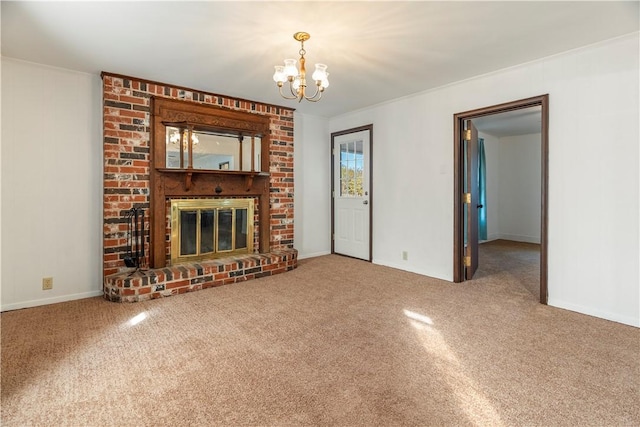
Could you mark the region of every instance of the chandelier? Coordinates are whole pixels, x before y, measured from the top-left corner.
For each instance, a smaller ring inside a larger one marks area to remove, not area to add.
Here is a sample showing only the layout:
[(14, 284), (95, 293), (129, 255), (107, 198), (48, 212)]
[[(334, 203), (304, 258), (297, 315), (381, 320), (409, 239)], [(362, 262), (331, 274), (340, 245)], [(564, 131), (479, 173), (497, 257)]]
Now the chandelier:
[[(188, 135), (189, 133), (187, 129), (183, 130), (182, 138), (180, 132), (176, 129), (168, 136), (167, 145), (170, 141), (173, 144), (178, 145), (181, 139), (182, 139), (183, 143), (183, 147), (186, 151), (188, 144)], [(196, 134), (192, 132), (191, 135), (192, 144), (196, 146), (199, 142), (199, 139)]]
[[(284, 59), (284, 66), (280, 65), (275, 66), (275, 71), (273, 78), (277, 85), (281, 96), (286, 99), (297, 99), (299, 103), (303, 98), (314, 103), (321, 99), (323, 91), (329, 86), (327, 68), (326, 64), (315, 64), (315, 70), (311, 76), (316, 86), (315, 93), (309, 97), (306, 92), (307, 85), (306, 80), (305, 57), (306, 52), (304, 48), (304, 42), (310, 38), (309, 34), (305, 32), (296, 32), (292, 37), (301, 43), (300, 56), (300, 68), (296, 67), (296, 59)], [(283, 86), (288, 80), (291, 97), (283, 92)]]

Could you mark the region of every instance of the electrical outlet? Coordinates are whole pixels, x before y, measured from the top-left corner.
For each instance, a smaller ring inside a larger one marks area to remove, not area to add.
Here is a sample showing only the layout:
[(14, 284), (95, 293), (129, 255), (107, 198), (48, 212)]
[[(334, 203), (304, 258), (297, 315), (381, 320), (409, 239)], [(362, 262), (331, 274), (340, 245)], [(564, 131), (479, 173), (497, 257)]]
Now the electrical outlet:
[(404, 260), (408, 260), (408, 253), (407, 251), (403, 251), (402, 254), (402, 259)]
[(42, 279), (42, 289), (45, 290), (51, 290), (53, 287), (53, 277), (46, 277)]

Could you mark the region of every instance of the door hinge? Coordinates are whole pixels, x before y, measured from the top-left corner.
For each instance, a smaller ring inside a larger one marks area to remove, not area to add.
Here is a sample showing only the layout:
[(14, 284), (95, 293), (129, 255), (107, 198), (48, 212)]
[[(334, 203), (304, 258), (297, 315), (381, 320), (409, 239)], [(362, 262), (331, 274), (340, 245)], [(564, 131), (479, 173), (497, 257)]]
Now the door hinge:
[(464, 193), (463, 196), (463, 203), (470, 204), (471, 202), (471, 193)]
[(469, 129), (464, 131), (464, 140), (467, 141), (471, 141), (471, 130)]
[(465, 267), (470, 267), (471, 265), (471, 258), (472, 257), (467, 256), (463, 257), (463, 262)]
[(335, 198), (335, 191), (332, 191), (332, 197)]
[(332, 234), (332, 240), (335, 240), (335, 234)]

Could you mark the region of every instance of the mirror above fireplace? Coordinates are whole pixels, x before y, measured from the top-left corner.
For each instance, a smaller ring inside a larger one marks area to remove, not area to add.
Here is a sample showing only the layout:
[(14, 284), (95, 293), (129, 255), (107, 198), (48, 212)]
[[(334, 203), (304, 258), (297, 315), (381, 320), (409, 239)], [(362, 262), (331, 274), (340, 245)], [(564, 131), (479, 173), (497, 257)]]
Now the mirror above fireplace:
[(166, 168), (171, 169), (180, 169), (191, 168), (201, 170), (243, 171), (261, 172), (261, 135), (251, 134), (246, 136), (241, 132), (235, 132), (227, 130), (221, 130), (200, 125), (194, 125), (185, 123), (164, 123), (166, 127)]

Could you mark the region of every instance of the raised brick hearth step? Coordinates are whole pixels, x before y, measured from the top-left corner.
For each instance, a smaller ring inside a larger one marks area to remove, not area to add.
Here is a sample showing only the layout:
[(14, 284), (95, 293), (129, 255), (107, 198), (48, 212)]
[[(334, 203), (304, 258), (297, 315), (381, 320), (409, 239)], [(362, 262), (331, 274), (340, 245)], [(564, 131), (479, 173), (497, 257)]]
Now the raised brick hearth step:
[(158, 269), (139, 270), (133, 273), (123, 272), (107, 276), (104, 280), (104, 298), (114, 302), (135, 302), (175, 295), (184, 293), (253, 279), (285, 272), (297, 268), (297, 249), (286, 249), (263, 254), (243, 255), (189, 264), (184, 264)]

